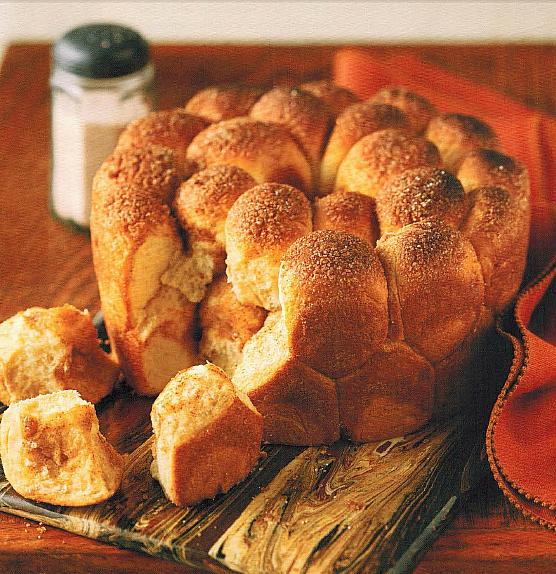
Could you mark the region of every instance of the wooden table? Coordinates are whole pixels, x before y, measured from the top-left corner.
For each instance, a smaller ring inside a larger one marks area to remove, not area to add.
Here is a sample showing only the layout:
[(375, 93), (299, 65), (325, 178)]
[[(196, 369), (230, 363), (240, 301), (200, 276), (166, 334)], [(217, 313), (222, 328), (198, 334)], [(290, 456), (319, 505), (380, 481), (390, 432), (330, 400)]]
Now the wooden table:
[[(96, 311), (99, 305), (88, 237), (74, 232), (51, 219), (48, 212), (49, 128), (49, 46), (25, 44), (9, 46), (0, 74), (0, 304), (0, 321), (30, 305), (53, 306), (67, 302)], [(472, 499), (424, 557), (416, 570), (419, 574), (438, 572), (505, 573), (556, 572), (556, 535), (526, 520), (506, 503), (490, 478), (473, 495)], [(295, 47), (244, 46), (155, 46), (154, 55), (160, 108), (179, 105), (199, 88), (216, 82), (239, 81), (261, 84), (329, 77), (334, 46)], [(182, 566), (116, 548), (62, 531), (0, 513), (0, 573), (41, 573), (45, 574), (78, 573), (118, 574), (123, 572), (168, 574), (188, 571)], [(556, 46), (368, 47), (373, 54), (409, 53), (503, 92), (531, 106), (556, 115)]]

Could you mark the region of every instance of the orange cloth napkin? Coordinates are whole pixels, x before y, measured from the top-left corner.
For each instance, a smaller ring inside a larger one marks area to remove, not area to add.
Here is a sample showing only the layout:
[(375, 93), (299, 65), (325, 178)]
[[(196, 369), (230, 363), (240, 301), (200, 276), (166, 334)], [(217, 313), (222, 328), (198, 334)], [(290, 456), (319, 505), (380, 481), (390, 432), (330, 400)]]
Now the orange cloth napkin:
[(343, 49), (336, 53), (333, 66), (334, 78), (338, 84), (351, 89), (364, 100), (386, 85), (403, 85), (427, 97), (442, 112), (460, 112), (477, 116), (491, 125), (499, 136), (503, 150), (523, 162), (529, 168), (532, 197), (532, 217), (528, 265), (526, 274), (531, 286), (520, 293), (514, 311), (515, 326), (510, 332), (500, 331), (512, 344), (514, 356), (511, 369), (492, 412), (486, 438), (486, 446), (492, 471), (501, 488), (510, 501), (526, 515), (546, 526), (556, 529), (556, 119), (522, 105), (487, 87), (479, 85), (406, 55), (377, 59), (363, 49)]

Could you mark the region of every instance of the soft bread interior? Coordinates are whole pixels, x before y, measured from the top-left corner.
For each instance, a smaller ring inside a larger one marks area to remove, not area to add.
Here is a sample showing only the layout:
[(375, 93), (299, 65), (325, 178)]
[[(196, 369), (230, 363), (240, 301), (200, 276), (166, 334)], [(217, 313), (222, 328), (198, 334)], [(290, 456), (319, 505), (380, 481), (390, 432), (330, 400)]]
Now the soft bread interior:
[(14, 404), (4, 413), (0, 426), (0, 452), (5, 473), (13, 488), (21, 495), (31, 499), (55, 504), (80, 506), (97, 503), (111, 496), (119, 488), (123, 467), (123, 459), (107, 442), (100, 433), (94, 406), (80, 398), (79, 393), (73, 390), (66, 390), (25, 400)]

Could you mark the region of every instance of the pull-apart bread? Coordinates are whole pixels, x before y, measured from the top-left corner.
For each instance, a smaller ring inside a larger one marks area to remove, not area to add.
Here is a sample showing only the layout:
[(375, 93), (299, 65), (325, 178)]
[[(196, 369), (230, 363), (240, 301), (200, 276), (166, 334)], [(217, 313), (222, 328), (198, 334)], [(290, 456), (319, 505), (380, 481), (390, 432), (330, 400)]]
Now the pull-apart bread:
[(112, 496), (120, 486), (123, 470), (123, 459), (106, 440), (100, 432), (94, 405), (82, 399), (76, 390), (65, 390), (43, 395), (13, 403), (4, 413), (0, 425), (0, 454), (5, 475), (16, 492), (27, 498), (56, 505), (83, 506), (98, 503)]
[(167, 385), (154, 402), (151, 413), (154, 436), (152, 474), (160, 483), (167, 498), (177, 505), (189, 505), (227, 491), (235, 484), (246, 477), (259, 458), (262, 433), (262, 418), (246, 395), (236, 389), (227, 375), (218, 367), (209, 363), (178, 372)]
[[(525, 263), (529, 230), (529, 184), (526, 167), (499, 150), (496, 134), (480, 119), (457, 113), (440, 114), (429, 101), (403, 87), (386, 87), (364, 103), (346, 89), (319, 80), (293, 88), (277, 87), (269, 91), (234, 86), (206, 88), (180, 109), (160, 112), (138, 120), (125, 130), (116, 149), (99, 170), (94, 181), (91, 229), (95, 265), (108, 334), (128, 381), (139, 393), (157, 395), (175, 373), (208, 360), (224, 369), (262, 415), (264, 441), (294, 444), (324, 444), (343, 436), (361, 442), (412, 432), (430, 420), (470, 408), (481, 375), (474, 368), (495, 317), (511, 303), (519, 287)], [(166, 492), (173, 492), (170, 477), (161, 479)], [(218, 377), (212, 371), (203, 384), (210, 386)]]
[(119, 374), (119, 367), (109, 356), (100, 349), (96, 330), (87, 311), (81, 311), (67, 304), (61, 307), (49, 309), (34, 307), (18, 313), (0, 324), (0, 402), (8, 405), (16, 401), (61, 390), (76, 389), (85, 400), (96, 403), (111, 393)]

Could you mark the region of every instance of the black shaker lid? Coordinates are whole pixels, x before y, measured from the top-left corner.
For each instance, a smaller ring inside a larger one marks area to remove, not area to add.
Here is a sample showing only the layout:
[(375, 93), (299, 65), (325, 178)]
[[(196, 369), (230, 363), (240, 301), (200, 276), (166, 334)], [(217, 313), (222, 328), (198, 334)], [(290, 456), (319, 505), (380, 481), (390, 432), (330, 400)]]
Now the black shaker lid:
[(127, 75), (139, 70), (147, 64), (149, 59), (149, 46), (140, 34), (130, 28), (114, 24), (99, 23), (82, 26), (71, 30), (55, 43), (53, 53), (54, 65), (70, 73), (89, 78), (112, 78)]

